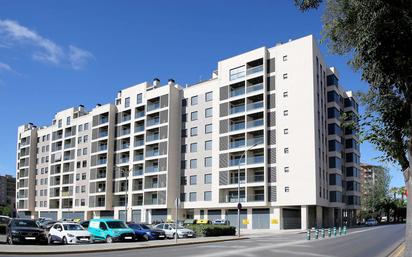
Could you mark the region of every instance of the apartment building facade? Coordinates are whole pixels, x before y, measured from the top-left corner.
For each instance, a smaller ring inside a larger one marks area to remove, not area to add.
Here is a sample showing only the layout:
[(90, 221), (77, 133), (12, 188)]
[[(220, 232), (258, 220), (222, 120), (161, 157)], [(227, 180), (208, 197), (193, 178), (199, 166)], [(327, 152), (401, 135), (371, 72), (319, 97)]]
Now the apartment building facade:
[[(210, 79), (182, 88), (171, 79), (165, 86), (156, 79), (151, 83), (146, 82), (119, 91), (113, 104), (97, 105), (89, 112), (82, 106), (65, 110), (56, 114), (50, 127), (39, 127), (29, 124), (19, 127), (17, 147), (17, 205), (19, 216), (88, 219), (94, 217), (110, 217), (150, 223), (175, 219), (176, 199), (180, 199), (178, 219), (228, 219), (232, 225), (237, 225), (237, 202), (242, 202), (242, 228), (259, 229), (285, 229), (329, 226), (353, 220), (359, 205), (359, 143), (353, 124), (357, 124), (357, 102), (350, 92), (345, 92), (339, 84), (339, 74), (335, 69), (327, 67), (312, 35), (268, 48), (262, 47), (219, 62)], [(237, 190), (239, 179), (241, 184), (240, 195)]]

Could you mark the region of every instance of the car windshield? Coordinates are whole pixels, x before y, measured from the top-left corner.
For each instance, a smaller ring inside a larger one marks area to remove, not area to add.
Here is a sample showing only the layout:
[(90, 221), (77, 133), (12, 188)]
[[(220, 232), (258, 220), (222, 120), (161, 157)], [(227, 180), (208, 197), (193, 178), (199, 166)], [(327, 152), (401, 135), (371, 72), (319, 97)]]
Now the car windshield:
[(109, 228), (115, 229), (124, 228), (128, 228), (126, 224), (122, 221), (108, 221), (107, 224)]
[(129, 227), (135, 229), (140, 229), (140, 226), (137, 224), (135, 224), (131, 223), (133, 224), (128, 224)]
[(38, 227), (35, 221), (29, 220), (15, 220), (14, 222), (13, 220), (13, 225), (19, 227), (31, 227), (36, 228)]
[(83, 230), (83, 229), (80, 225), (76, 224), (65, 224), (63, 225), (64, 229), (64, 230), (69, 231), (76, 231)]
[(143, 229), (149, 229), (151, 228), (146, 225), (142, 224), (140, 225), (142, 228)]
[[(175, 224), (170, 224), (170, 227), (173, 229), (175, 229), (176, 224), (175, 226)], [(179, 229), (184, 229), (184, 227), (179, 225), (176, 227)]]

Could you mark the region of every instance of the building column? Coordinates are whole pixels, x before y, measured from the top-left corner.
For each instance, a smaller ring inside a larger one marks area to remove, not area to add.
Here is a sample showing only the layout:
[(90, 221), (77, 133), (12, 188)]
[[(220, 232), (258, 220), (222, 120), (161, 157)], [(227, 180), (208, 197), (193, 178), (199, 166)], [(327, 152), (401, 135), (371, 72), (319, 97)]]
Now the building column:
[(322, 206), (316, 206), (316, 222), (317, 228), (322, 228), (324, 227), (323, 220), (323, 210)]
[(194, 209), (194, 219), (199, 220), (200, 218), (200, 209)]
[(303, 230), (307, 230), (308, 228), (308, 220), (309, 222), (308, 215), (309, 217), (308, 212), (308, 208), (309, 210), (308, 206), (304, 205), (302, 205), (301, 208), (301, 229)]
[[(281, 208), (279, 207), (273, 207), (275, 208), (271, 208), (270, 223), (270, 228), (276, 230), (280, 230), (281, 228), (281, 222), (280, 218)], [(277, 221), (277, 224), (272, 224), (272, 220), (275, 221)]]
[[(248, 226), (247, 224), (247, 229), (252, 229), (253, 227), (252, 225), (253, 221), (252, 208), (247, 208), (247, 219), (249, 222)], [(242, 225), (242, 217), (240, 221), (241, 223)]]

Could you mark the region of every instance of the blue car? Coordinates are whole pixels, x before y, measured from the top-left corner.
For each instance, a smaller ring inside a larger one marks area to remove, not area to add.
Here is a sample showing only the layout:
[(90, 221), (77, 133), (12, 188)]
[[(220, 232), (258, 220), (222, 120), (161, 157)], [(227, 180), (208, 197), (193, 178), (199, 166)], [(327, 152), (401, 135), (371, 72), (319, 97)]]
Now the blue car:
[(117, 241), (135, 241), (135, 236), (134, 231), (127, 226), (124, 221), (111, 219), (93, 219), (89, 221), (88, 230), (92, 235), (95, 241), (104, 241), (107, 243), (111, 243)]
[(130, 223), (127, 223), (128, 227), (132, 229), (134, 232), (137, 239), (146, 241), (149, 240), (161, 240), (166, 238), (165, 232), (163, 230), (153, 229), (148, 226), (144, 224), (137, 224), (132, 222), (128, 222)]

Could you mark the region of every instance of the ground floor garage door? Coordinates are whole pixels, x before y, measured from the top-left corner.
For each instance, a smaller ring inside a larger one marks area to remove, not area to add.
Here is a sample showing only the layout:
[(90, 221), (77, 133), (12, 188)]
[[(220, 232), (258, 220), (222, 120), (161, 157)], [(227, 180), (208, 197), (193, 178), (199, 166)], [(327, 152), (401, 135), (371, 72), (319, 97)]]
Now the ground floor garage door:
[(141, 221), (141, 210), (132, 210), (132, 221), (138, 223), (142, 222)]
[(282, 211), (283, 229), (301, 229), (301, 210), (299, 209), (289, 209), (283, 208)]
[(62, 212), (62, 219), (77, 219), (84, 220), (84, 212)]
[(31, 212), (29, 211), (20, 211), (18, 212), (17, 213), (17, 217), (20, 218), (29, 218), (30, 220), (31, 216)]
[(114, 211), (100, 211), (99, 216), (100, 214), (100, 218), (107, 219), (113, 219), (114, 217)]
[(221, 218), (221, 210), (208, 210), (208, 220), (212, 221), (216, 220), (220, 220)]
[(269, 209), (252, 209), (252, 229), (269, 229), (270, 227), (270, 213)]
[(57, 212), (51, 211), (47, 212), (49, 211), (40, 211), (39, 213), (39, 217), (42, 218), (50, 218), (51, 220), (55, 220), (56, 222), (57, 218)]
[(126, 218), (127, 218), (125, 214), (126, 214), (126, 211), (124, 210), (119, 210), (118, 215), (118, 219), (120, 220), (127, 221)]
[(167, 220), (167, 209), (152, 209), (151, 212), (151, 217), (152, 223), (157, 223), (166, 222)]
[[(238, 222), (237, 209), (230, 209), (232, 210), (227, 210), (226, 217), (226, 218), (230, 223), (231, 226), (235, 226), (236, 227), (238, 226)], [(243, 228), (247, 228), (247, 224), (243, 224), (243, 220), (246, 219), (247, 219), (247, 210), (241, 210), (240, 215), (240, 227)]]

